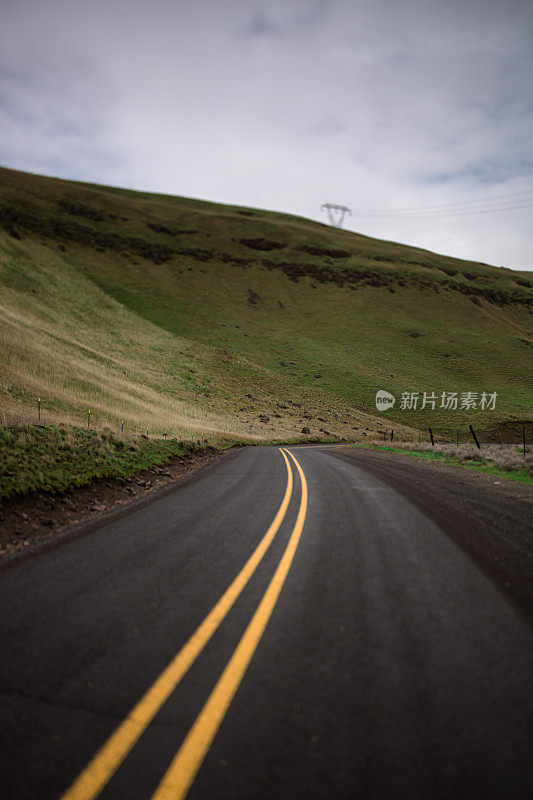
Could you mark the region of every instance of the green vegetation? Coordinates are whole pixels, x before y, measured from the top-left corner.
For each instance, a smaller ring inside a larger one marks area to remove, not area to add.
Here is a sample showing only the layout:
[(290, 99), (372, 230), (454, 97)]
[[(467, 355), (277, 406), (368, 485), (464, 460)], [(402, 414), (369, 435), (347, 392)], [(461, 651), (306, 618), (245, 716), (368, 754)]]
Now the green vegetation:
[(443, 463), (452, 466), (460, 466), (486, 473), (493, 476), (509, 478), (533, 485), (533, 459), (530, 453), (526, 453), (525, 459), (517, 447), (504, 447), (492, 446), (483, 448), (479, 451), (470, 446), (436, 445), (430, 449), (429, 445), (417, 445), (408, 443), (404, 446), (373, 445), (372, 449), (382, 450), (403, 455), (409, 455)]
[[(477, 430), (490, 429), (496, 441), (510, 425), (531, 417), (531, 283), (528, 274), (445, 257), (419, 249), (369, 238), (289, 215), (52, 179), (0, 169), (0, 424), (35, 422), (40, 395), (44, 423), (84, 425), (90, 407), (93, 426), (118, 432), (124, 419), (127, 430), (195, 440), (200, 433), (212, 443), (237, 437), (246, 441), (287, 441), (308, 427), (312, 437), (377, 438), (382, 427), (392, 426), (405, 438), (430, 424), (436, 432), (449, 434), (472, 423)], [(498, 392), (495, 411), (400, 411), (399, 404), (379, 417), (373, 399), (380, 388), (399, 396), (405, 391)]]
[(176, 440), (120, 439), (109, 433), (101, 433), (69, 426), (40, 428), (35, 426), (12, 426), (8, 428), (0, 428), (0, 502), (10, 497), (37, 491), (44, 491), (52, 494), (87, 485), (93, 481), (120, 477), (125, 478), (142, 470), (162, 465), (177, 457), (203, 449), (206, 445), (181, 443)]

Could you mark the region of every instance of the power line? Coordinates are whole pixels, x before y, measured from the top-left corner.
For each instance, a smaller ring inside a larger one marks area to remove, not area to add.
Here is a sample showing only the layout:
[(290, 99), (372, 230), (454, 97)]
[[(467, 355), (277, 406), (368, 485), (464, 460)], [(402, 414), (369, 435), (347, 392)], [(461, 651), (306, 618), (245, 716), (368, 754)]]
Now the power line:
[[(412, 215), (420, 215), (444, 213), (462, 213), (504, 210), (508, 207), (512, 207), (516, 204), (533, 201), (533, 189), (524, 191), (474, 200), (459, 201), (447, 204), (422, 206), (400, 209), (362, 210), (356, 213), (359, 216), (390, 217)], [(517, 205), (517, 208), (529, 206)], [(509, 202), (499, 202), (503, 200)]]
[(384, 212), (380, 214), (374, 214), (366, 212), (358, 212), (357, 216), (363, 218), (390, 220), (436, 218), (443, 218), (457, 216), (465, 216), (492, 213), (498, 213), (533, 207), (533, 197), (530, 201), (517, 204), (503, 204), (498, 206), (486, 207), (473, 207), (440, 212), (436, 210), (432, 211), (418, 213), (408, 212), (398, 212), (389, 215)]

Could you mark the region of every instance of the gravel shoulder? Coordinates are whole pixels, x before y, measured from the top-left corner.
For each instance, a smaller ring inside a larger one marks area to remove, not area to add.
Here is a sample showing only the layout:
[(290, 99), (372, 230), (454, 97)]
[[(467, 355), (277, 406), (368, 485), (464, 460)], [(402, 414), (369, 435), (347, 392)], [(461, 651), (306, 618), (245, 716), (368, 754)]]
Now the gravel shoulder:
[(412, 502), (470, 557), (495, 583), (508, 600), (532, 623), (533, 616), (533, 487), (519, 482), (416, 458), (373, 450), (345, 446), (327, 450), (332, 456), (354, 463), (394, 489)]

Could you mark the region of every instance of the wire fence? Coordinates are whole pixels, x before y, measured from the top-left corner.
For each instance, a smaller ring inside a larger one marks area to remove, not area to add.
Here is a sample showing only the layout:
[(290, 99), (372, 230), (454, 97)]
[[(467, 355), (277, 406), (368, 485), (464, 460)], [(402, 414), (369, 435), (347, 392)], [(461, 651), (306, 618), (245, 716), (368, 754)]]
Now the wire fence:
[[(428, 445), (438, 453), (440, 446), (469, 447), (473, 446), (479, 450), (490, 448), (520, 447), (524, 458), (530, 448), (530, 442), (532, 437), (533, 423), (528, 421), (524, 423), (510, 423), (504, 430), (488, 439), (476, 432), (472, 425), (456, 428), (453, 436), (449, 431), (439, 432), (430, 427), (426, 430), (419, 430), (413, 435), (404, 428), (392, 428), (377, 431), (377, 440), (395, 446), (405, 446), (411, 448)], [(166, 439), (177, 437), (184, 441), (206, 442), (230, 435), (230, 430), (222, 430), (212, 434), (199, 430), (156, 426), (151, 428), (145, 425), (121, 419), (120, 422), (108, 418), (100, 419), (101, 414), (96, 415), (91, 408), (87, 408), (83, 413), (80, 427), (85, 427), (89, 430), (102, 430), (124, 435)], [(36, 413), (33, 423), (44, 428), (46, 424), (62, 424), (45, 418), (45, 404), (40, 396), (36, 400)], [(33, 424), (27, 414), (21, 415), (14, 413), (9, 415), (2, 414), (1, 424)]]

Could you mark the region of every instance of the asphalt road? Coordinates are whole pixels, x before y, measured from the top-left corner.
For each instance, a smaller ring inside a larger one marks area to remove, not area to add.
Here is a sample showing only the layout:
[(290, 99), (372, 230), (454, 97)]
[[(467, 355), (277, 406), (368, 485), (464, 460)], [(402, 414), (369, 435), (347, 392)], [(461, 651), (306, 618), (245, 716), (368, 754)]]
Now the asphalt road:
[(250, 448), (236, 452), (198, 480), (95, 531), (7, 568), (0, 575), (0, 628), (2, 632), (0, 794), (2, 800), (174, 799), (187, 796), (193, 800), (274, 800), (378, 798), (504, 800), (533, 797), (531, 737), (533, 634), (528, 618), (528, 591), (521, 585), (531, 579), (531, 500), (523, 492), (454, 470), (431, 470), (407, 457), (382, 456), (317, 447), (291, 448), (286, 456), (278, 448)]

